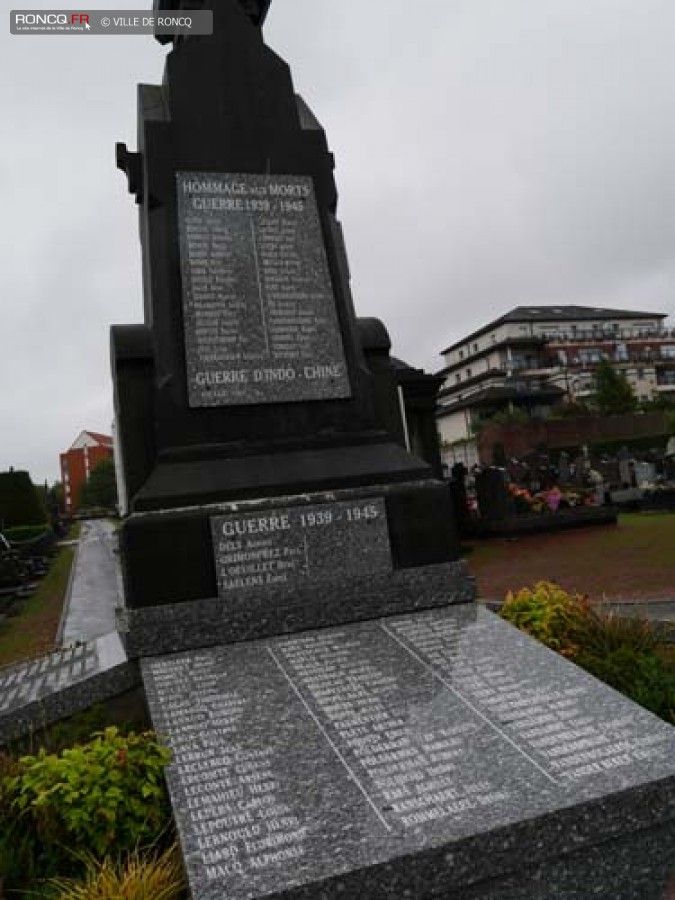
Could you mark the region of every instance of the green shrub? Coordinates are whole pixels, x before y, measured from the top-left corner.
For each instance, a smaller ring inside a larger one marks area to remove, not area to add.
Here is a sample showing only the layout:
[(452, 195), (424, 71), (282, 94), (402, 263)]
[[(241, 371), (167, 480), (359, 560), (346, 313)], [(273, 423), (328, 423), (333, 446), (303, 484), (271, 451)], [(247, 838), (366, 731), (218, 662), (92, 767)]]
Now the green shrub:
[(0, 897), (4, 896), (2, 890), (17, 890), (26, 886), (39, 874), (39, 851), (34, 831), (25, 817), (17, 815), (13, 805), (14, 793), (8, 788), (8, 783), (21, 772), (21, 768), (17, 759), (6, 753), (0, 751)]
[(629, 646), (615, 648), (601, 655), (582, 648), (574, 658), (575, 662), (593, 675), (631, 699), (665, 720), (675, 724), (675, 670), (665, 662), (653, 651), (641, 651)]
[(592, 605), (582, 595), (570, 595), (554, 583), (538, 582), (533, 589), (524, 588), (516, 594), (509, 592), (500, 612), (503, 618), (530, 634), (551, 648), (570, 658), (593, 675), (667, 721), (675, 724), (675, 666), (662, 651), (655, 629), (647, 620), (624, 617)]
[(583, 650), (601, 656), (623, 649), (628, 649), (636, 653), (654, 652), (659, 642), (655, 631), (649, 620), (619, 615), (600, 606), (588, 607)]
[(155, 842), (170, 821), (170, 810), (163, 778), (163, 770), (169, 760), (169, 751), (157, 743), (152, 733), (121, 735), (114, 726), (97, 733), (89, 743), (69, 748), (56, 755), (41, 749), (36, 756), (24, 756), (19, 760), (20, 772), (4, 778), (4, 790), (11, 799), (13, 811), (29, 820), (39, 840), (48, 847), (69, 842), (78, 847), (86, 847), (100, 857), (113, 848), (117, 852), (131, 852), (137, 845)]
[(516, 595), (509, 591), (499, 614), (505, 619), (551, 648), (567, 656), (572, 655), (579, 640), (586, 626), (589, 607), (588, 600), (581, 595), (570, 595), (556, 584), (551, 582), (540, 581), (532, 588), (523, 588)]
[(48, 517), (37, 490), (33, 484), (28, 472), (11, 470), (4, 472), (0, 472), (0, 522), (3, 528), (26, 525), (38, 525), (45, 522)]

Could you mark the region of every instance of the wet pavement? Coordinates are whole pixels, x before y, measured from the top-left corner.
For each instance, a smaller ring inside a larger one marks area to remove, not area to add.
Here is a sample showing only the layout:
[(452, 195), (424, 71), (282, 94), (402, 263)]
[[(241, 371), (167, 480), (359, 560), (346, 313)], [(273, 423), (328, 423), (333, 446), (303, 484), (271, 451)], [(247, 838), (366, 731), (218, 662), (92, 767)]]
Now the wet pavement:
[(118, 556), (116, 552), (117, 540), (114, 523), (108, 520), (99, 519), (83, 521), (75, 562), (61, 642), (64, 646), (77, 641), (90, 640), (116, 630), (115, 607), (121, 604), (121, 576)]

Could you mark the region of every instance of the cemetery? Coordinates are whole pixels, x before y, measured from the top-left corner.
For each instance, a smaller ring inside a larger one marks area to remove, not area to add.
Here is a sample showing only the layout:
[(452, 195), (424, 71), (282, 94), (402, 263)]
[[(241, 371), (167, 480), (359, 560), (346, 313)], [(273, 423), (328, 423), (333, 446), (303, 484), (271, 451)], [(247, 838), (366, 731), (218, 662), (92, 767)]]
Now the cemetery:
[[(160, 85), (139, 85), (137, 150), (117, 144), (117, 159), (139, 213), (144, 292), (137, 324), (113, 324), (110, 343), (121, 525), (118, 531), (123, 590), (115, 631), (0, 670), (0, 868), (7, 891), (44, 889), (63, 900), (86, 878), (121, 880), (109, 867), (163, 871), (146, 896), (200, 900), (383, 898), (487, 900), (663, 900), (675, 883), (675, 675), (649, 627), (624, 627), (596, 616), (583, 598), (540, 585), (513, 600), (503, 617), (480, 603), (459, 542), (469, 516), (465, 484), (443, 480), (434, 417), (438, 380), (396, 359), (385, 323), (357, 314), (338, 209), (334, 158), (318, 118), (295, 89), (289, 67), (264, 41), (261, 29), (271, 0), (204, 0), (215, 24), (211, 35), (161, 37), (171, 45)], [(518, 517), (503, 466), (475, 474), (475, 490), (488, 522)], [(551, 516), (599, 511), (616, 519), (612, 505), (570, 502), (590, 487), (557, 491), (536, 472)], [(618, 662), (628, 654), (644, 676), (636, 689)], [(176, 0), (156, 0), (155, 8), (168, 14), (184, 6)], [(612, 659), (596, 648), (612, 639)], [(90, 852), (69, 855), (64, 842)]]
[[(15, 623), (25, 609), (28, 602), (43, 586), (47, 577), (57, 564), (60, 555), (67, 555), (66, 551), (60, 549), (57, 542), (66, 534), (60, 519), (55, 499), (50, 491), (45, 491), (43, 500), (26, 471), (12, 471), (0, 473), (0, 636)], [(13, 654), (0, 647), (0, 664), (10, 662)]]
[(474, 465), (470, 471), (462, 462), (455, 463), (449, 473), (453, 494), (459, 513), (460, 530), (466, 538), (504, 536), (551, 531), (588, 525), (616, 523), (618, 511), (629, 512), (675, 510), (675, 436), (648, 450), (629, 449), (625, 444), (611, 451), (607, 448), (582, 446), (575, 451), (550, 452), (546, 448), (518, 457), (507, 458), (501, 445), (494, 445), (492, 465)]

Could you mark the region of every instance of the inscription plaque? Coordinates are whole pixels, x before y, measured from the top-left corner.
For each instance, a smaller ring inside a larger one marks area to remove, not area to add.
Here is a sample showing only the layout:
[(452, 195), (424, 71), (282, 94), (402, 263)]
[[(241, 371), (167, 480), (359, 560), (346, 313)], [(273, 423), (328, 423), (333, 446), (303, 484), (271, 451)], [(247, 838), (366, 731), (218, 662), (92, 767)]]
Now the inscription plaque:
[(562, 836), (551, 817), (582, 803), (581, 820), (597, 801), (609, 835), (624, 823), (626, 791), (662, 778), (660, 790), (675, 792), (675, 730), (484, 610), (464, 606), (146, 660), (142, 665), (153, 722), (175, 754), (167, 776), (194, 898), (241, 900), (273, 894), (304, 884), (316, 885), (323, 880), (400, 858), (404, 871), (416, 853), (545, 815), (555, 856)]
[(177, 172), (177, 188), (184, 327), (189, 404), (198, 407), (301, 401), (351, 397), (344, 349), (311, 177), (299, 176)]
[(391, 571), (392, 567), (384, 499), (370, 498), (364, 500), (267, 509), (254, 513), (229, 514), (212, 518), (211, 523), (220, 596), (224, 597), (234, 590), (270, 587), (290, 588), (304, 582), (334, 579), (337, 573), (343, 578), (368, 575), (378, 571)]

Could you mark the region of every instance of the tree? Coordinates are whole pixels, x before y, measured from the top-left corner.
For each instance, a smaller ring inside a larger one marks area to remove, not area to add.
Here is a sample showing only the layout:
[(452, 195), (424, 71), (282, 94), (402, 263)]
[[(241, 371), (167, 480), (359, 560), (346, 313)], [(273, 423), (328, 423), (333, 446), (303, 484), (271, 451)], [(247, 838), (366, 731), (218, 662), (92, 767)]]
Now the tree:
[(16, 471), (11, 469), (6, 472), (0, 472), (0, 526), (7, 528), (28, 525), (41, 525), (47, 521), (47, 514), (39, 494), (27, 471)]
[(81, 507), (95, 507), (112, 508), (116, 506), (117, 500), (117, 492), (114, 463), (112, 459), (102, 459), (91, 471), (88, 479), (81, 489), (80, 502)]
[(598, 365), (595, 375), (595, 402), (600, 413), (607, 415), (629, 413), (635, 411), (637, 404), (637, 399), (625, 375), (619, 371), (607, 360), (602, 360)]

